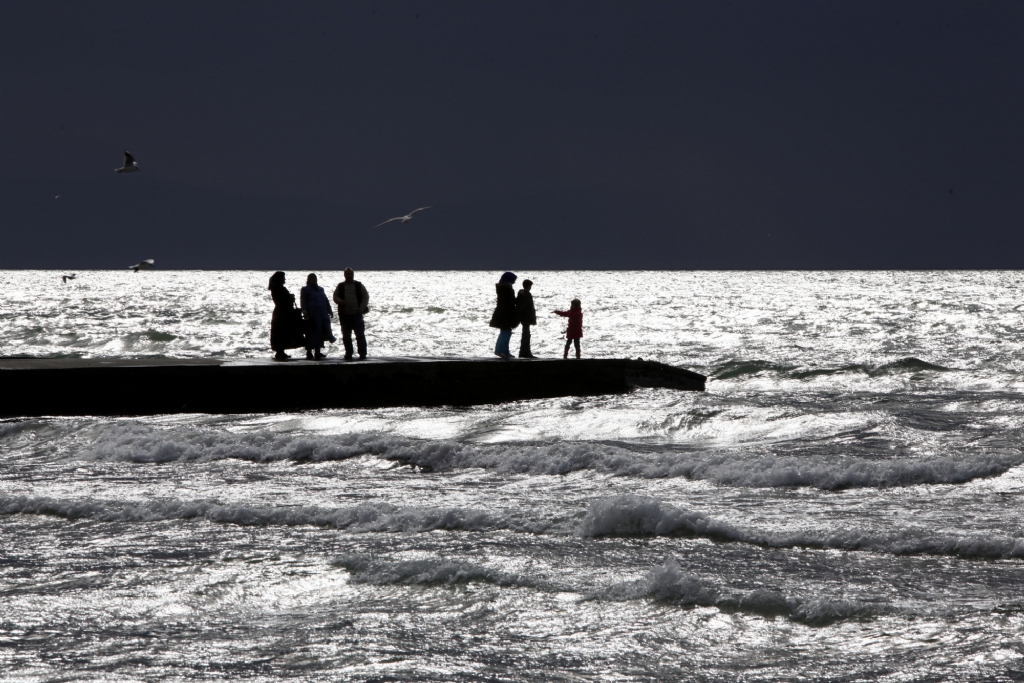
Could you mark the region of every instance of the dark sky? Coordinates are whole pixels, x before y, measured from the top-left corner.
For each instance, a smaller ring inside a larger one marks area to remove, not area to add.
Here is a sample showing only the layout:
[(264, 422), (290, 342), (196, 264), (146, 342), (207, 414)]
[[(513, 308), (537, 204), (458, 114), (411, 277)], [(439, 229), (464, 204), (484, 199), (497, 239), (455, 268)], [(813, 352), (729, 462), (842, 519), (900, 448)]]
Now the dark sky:
[[(153, 257), (160, 268), (613, 268), (1024, 268), (1024, 2), (1008, 2), (595, 2), (150, 2), (56, 3), (35, 1), (0, 3), (0, 268), (115, 268)], [(437, 204), (406, 225), (369, 226), (427, 204)], [(142, 173), (115, 175), (125, 148), (134, 153)]]

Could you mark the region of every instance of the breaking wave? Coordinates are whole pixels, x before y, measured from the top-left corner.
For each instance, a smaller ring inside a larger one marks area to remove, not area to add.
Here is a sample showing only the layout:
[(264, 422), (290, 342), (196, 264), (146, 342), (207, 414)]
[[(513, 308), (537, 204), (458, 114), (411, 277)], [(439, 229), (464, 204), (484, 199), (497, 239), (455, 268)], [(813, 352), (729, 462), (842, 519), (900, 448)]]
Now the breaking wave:
[(686, 536), (741, 543), (767, 548), (797, 548), (866, 551), (899, 555), (924, 554), (958, 556), (968, 558), (1024, 558), (1024, 539), (1005, 536), (931, 534), (912, 527), (889, 534), (859, 532), (853, 529), (834, 530), (766, 531), (743, 528), (697, 511), (686, 511), (654, 498), (621, 495), (593, 501), (578, 524), (569, 518), (555, 519), (532, 518), (523, 512), (433, 507), (401, 507), (386, 503), (365, 503), (351, 507), (331, 508), (315, 506), (290, 507), (225, 504), (207, 500), (185, 501), (179, 499), (127, 502), (92, 499), (63, 501), (49, 497), (0, 496), (0, 515), (24, 514), (47, 515), (73, 520), (88, 519), (100, 522), (152, 522), (182, 520), (197, 520), (243, 526), (312, 526), (344, 530), (356, 533), (394, 533), (444, 530), (466, 532), (510, 531), (531, 534), (576, 535), (583, 538), (607, 537)]
[(0, 421), (0, 439), (11, 436), (20, 434), (38, 427), (41, 423), (36, 420), (12, 420), (8, 421)]
[(587, 442), (565, 442), (546, 445), (505, 444), (483, 445), (446, 441), (416, 440), (380, 434), (306, 435), (273, 432), (238, 433), (202, 428), (161, 429), (135, 424), (116, 424), (104, 429), (77, 457), (90, 460), (150, 463), (236, 459), (258, 462), (290, 461), (297, 462), (341, 460), (368, 455), (425, 470), (439, 472), (476, 468), (511, 474), (562, 475), (586, 469), (613, 476), (648, 478), (683, 478), (706, 481), (725, 486), (761, 488), (782, 487), (812, 487), (827, 490), (854, 488), (880, 488), (929, 484), (958, 484), (1002, 474), (1024, 462), (1024, 452), (1014, 450), (946, 456), (898, 457), (882, 460), (845, 456), (755, 456), (718, 452), (642, 452), (615, 445)]
[(352, 434), (329, 437), (270, 432), (250, 433), (237, 433), (201, 428), (182, 428), (160, 429), (145, 425), (120, 423), (106, 426), (79, 457), (88, 460), (145, 463), (162, 463), (184, 461), (206, 462), (227, 459), (235, 459), (258, 462), (292, 461), (296, 462), (342, 460), (366, 454), (379, 454), (385, 452), (393, 440), (383, 436)]
[(0, 515), (25, 514), (48, 515), (74, 520), (87, 519), (102, 522), (149, 522), (198, 519), (211, 522), (244, 526), (317, 526), (360, 532), (421, 532), (438, 530), (487, 531), (502, 529), (529, 531), (543, 531), (527, 522), (514, 522), (503, 516), (480, 510), (411, 507), (403, 508), (385, 503), (366, 503), (346, 508), (251, 506), (219, 503), (212, 501), (184, 501), (177, 499), (128, 503), (103, 500), (81, 500), (63, 501), (48, 497), (0, 496)]
[(542, 583), (521, 575), (494, 570), (476, 564), (430, 558), (395, 562), (378, 561), (359, 555), (344, 555), (334, 559), (331, 563), (350, 572), (354, 582), (381, 585), (399, 584), (412, 585), (449, 585), (476, 582), (484, 582), (499, 586), (539, 587)]
[(768, 548), (797, 548), (871, 551), (899, 555), (923, 554), (957, 556), (968, 558), (1011, 558), (1024, 557), (1024, 539), (1007, 536), (933, 534), (923, 530), (908, 528), (891, 534), (865, 533), (853, 529), (784, 531), (775, 532), (745, 529), (696, 511), (686, 511), (654, 498), (625, 495), (594, 500), (579, 527), (579, 534), (584, 537), (677, 536), (692, 536), (743, 543)]
[(785, 379), (808, 380), (816, 377), (849, 374), (858, 374), (875, 377), (905, 373), (915, 373), (923, 371), (947, 372), (953, 369), (911, 357), (901, 359), (880, 365), (860, 364), (851, 364), (837, 367), (813, 368), (801, 367), (760, 360), (736, 360), (727, 362), (712, 369), (710, 373), (711, 378), (718, 381), (764, 374), (771, 374)]
[(721, 589), (684, 571), (675, 558), (668, 555), (662, 565), (653, 568), (640, 580), (615, 583), (588, 596), (593, 599), (619, 601), (646, 598), (683, 605), (718, 607), (724, 611), (748, 613), (766, 617), (781, 616), (813, 626), (823, 626), (847, 619), (873, 616), (885, 610), (852, 601), (820, 597), (805, 599), (788, 596), (770, 589), (760, 589), (745, 593), (727, 593)]
[(614, 583), (596, 590), (562, 581), (542, 580), (519, 573), (507, 572), (469, 562), (435, 558), (425, 558), (395, 562), (378, 560), (362, 555), (341, 555), (332, 561), (333, 565), (349, 572), (352, 582), (374, 585), (445, 586), (473, 583), (484, 583), (502, 587), (516, 587), (555, 592), (575, 592), (587, 600), (623, 602), (637, 600), (653, 600), (681, 606), (698, 606), (715, 607), (724, 611), (745, 613), (770, 618), (780, 616), (812, 626), (823, 626), (847, 619), (873, 616), (885, 610), (851, 601), (825, 598), (799, 599), (766, 588), (748, 592), (729, 592), (684, 571), (675, 558), (668, 555), (662, 564), (649, 570), (642, 579)]

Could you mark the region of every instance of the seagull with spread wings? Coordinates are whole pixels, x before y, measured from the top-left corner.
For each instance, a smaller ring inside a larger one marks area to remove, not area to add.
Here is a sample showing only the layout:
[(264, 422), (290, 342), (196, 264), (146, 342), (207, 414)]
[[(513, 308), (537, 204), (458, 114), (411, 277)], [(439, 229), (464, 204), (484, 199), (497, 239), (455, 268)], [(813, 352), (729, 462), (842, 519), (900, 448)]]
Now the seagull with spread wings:
[(134, 265), (129, 267), (134, 272), (138, 272), (141, 270), (147, 270), (155, 268), (155, 263), (154, 259), (146, 259)]
[(124, 173), (140, 171), (142, 170), (137, 164), (132, 155), (127, 150), (124, 152), (125, 158), (123, 167), (114, 170), (118, 173)]
[(410, 221), (415, 213), (431, 208), (434, 208), (434, 206), (428, 206), (419, 208), (411, 212), (408, 215), (392, 218), (377, 225), (373, 227), (376, 228), (380, 227), (390, 222), (399, 221), (404, 224)]

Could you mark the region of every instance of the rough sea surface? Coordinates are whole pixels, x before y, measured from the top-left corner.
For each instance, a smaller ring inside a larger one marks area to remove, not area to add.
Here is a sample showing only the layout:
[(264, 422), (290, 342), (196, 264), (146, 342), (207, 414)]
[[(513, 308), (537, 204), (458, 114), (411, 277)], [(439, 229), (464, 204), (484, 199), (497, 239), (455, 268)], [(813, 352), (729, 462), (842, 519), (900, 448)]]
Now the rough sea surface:
[[(244, 416), (178, 415), (149, 418), (23, 418), (0, 421), (0, 678), (6, 681), (175, 681), (179, 680), (454, 681), (855, 681), (1012, 680), (1024, 678), (1024, 321), (1018, 272), (520, 272), (532, 279), (541, 323), (533, 335), (539, 356), (561, 355), (563, 321), (547, 312), (583, 299), (585, 356), (657, 359), (709, 375), (707, 393), (643, 390), (620, 396), (565, 398), (466, 408), (347, 410)], [(57, 272), (0, 271), (0, 355), (61, 356), (269, 357), (269, 272), (83, 272), (64, 285)], [(371, 295), (367, 324), (371, 355), (489, 356), (496, 336), (488, 326), (497, 272), (359, 272)], [(333, 289), (341, 273), (321, 273), (321, 282)], [(296, 295), (305, 274), (295, 272), (287, 284)]]

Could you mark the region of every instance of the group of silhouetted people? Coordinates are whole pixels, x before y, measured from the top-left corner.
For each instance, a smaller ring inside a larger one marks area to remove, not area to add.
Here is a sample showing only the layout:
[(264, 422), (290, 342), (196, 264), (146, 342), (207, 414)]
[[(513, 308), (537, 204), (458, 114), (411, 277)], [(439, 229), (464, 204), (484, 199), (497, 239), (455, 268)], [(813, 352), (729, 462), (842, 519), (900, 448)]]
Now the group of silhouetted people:
[[(285, 272), (277, 271), (271, 276), (268, 287), (275, 305), (271, 323), (271, 347), (275, 352), (275, 359), (281, 361), (291, 358), (284, 351), (295, 348), (305, 348), (307, 360), (320, 360), (324, 358), (323, 349), (325, 341), (333, 343), (337, 340), (332, 331), (333, 311), (323, 288), (318, 285), (317, 275), (308, 274), (306, 286), (300, 290), (300, 306), (296, 308), (294, 296), (285, 288)], [(332, 299), (337, 306), (345, 350), (345, 360), (352, 360), (357, 349), (359, 359), (365, 359), (367, 354), (363, 316), (368, 310), (369, 295), (365, 287), (354, 279), (354, 271), (348, 267), (344, 272), (344, 280), (336, 286)], [(352, 336), (354, 332), (356, 339), (356, 349), (353, 348)]]
[[(524, 280), (522, 289), (516, 294), (513, 286), (517, 278), (513, 272), (504, 272), (496, 285), (497, 303), (489, 325), (500, 330), (494, 351), (495, 355), (505, 359), (513, 359), (509, 346), (513, 329), (522, 324), (522, 333), (518, 358), (536, 358), (531, 349), (531, 336), (530, 327), (537, 324), (536, 313), (531, 290), (533, 284), (531, 280)], [(568, 311), (553, 311), (553, 313), (568, 318), (568, 326), (565, 334), (566, 342), (562, 358), (568, 358), (570, 346), (575, 345), (576, 358), (581, 358), (582, 318), (582, 307), (579, 299), (573, 299)]]
[[(270, 343), (277, 361), (290, 359), (285, 350), (305, 347), (307, 360), (320, 360), (324, 358), (323, 349), (325, 342), (335, 343), (336, 339), (332, 331), (333, 311), (324, 289), (318, 285), (317, 276), (311, 273), (301, 290), (299, 307), (295, 306), (295, 297), (285, 288), (285, 272), (277, 271), (271, 276), (268, 287), (275, 305), (271, 323)], [(533, 282), (526, 279), (517, 295), (513, 286), (518, 277), (513, 273), (505, 271), (496, 285), (497, 303), (489, 326), (500, 329), (494, 353), (505, 360), (514, 358), (509, 349), (513, 328), (523, 325), (518, 357), (526, 359), (536, 358), (531, 349), (531, 327), (537, 324), (536, 312), (531, 291)], [(353, 360), (356, 352), (361, 360), (368, 356), (363, 315), (369, 311), (369, 296), (365, 287), (354, 279), (354, 271), (348, 267), (344, 272), (344, 280), (334, 289), (333, 300), (337, 307), (345, 351), (345, 360)], [(573, 299), (568, 310), (552, 312), (568, 319), (563, 358), (567, 358), (571, 346), (575, 346), (576, 359), (581, 357), (582, 309), (580, 299)], [(352, 340), (353, 332), (356, 339), (355, 349)]]

